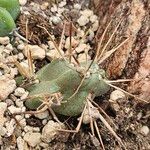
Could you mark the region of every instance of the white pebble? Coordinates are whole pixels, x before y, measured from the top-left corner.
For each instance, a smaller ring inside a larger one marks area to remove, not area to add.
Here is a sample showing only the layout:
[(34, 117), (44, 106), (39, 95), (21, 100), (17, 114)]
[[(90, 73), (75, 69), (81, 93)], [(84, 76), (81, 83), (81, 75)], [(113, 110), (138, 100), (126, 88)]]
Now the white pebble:
[(41, 134), (40, 133), (28, 132), (24, 135), (24, 140), (32, 147), (34, 147), (39, 144), (40, 144), (41, 140)]
[(52, 23), (56, 25), (61, 22), (61, 19), (57, 16), (52, 16), (51, 19)]
[(12, 105), (8, 107), (8, 109), (12, 114), (21, 112), (21, 108), (18, 108)]
[(66, 5), (66, 1), (61, 1), (58, 6), (60, 7), (64, 7)]
[(88, 17), (82, 15), (77, 21), (78, 23), (81, 27), (86, 25), (89, 21)]
[(141, 134), (144, 134), (142, 135), (147, 136), (148, 135), (150, 130), (149, 130), (148, 126), (143, 126), (140, 130)]
[(5, 125), (6, 125), (7, 132), (7, 136), (11, 136), (13, 134), (14, 130), (16, 127), (16, 121), (13, 119), (11, 119), (11, 121), (6, 123)]
[(74, 9), (79, 10), (81, 9), (81, 5), (76, 3), (75, 5), (74, 3)]
[(16, 83), (15, 80), (11, 79), (7, 78), (9, 77), (1, 76), (0, 79), (0, 100), (2, 100), (6, 99), (9, 94), (13, 92), (16, 87)]
[(118, 90), (114, 90), (110, 95), (110, 100), (116, 102), (114, 101), (120, 100), (124, 100), (126, 97), (124, 93), (122, 91)]
[(17, 139), (17, 146), (18, 150), (24, 150), (24, 141), (20, 135)]
[(45, 50), (37, 45), (27, 45), (25, 48), (24, 53), (26, 57), (27, 55), (28, 49), (31, 51), (31, 55), (33, 59), (40, 59), (41, 60), (45, 58)]
[(25, 89), (23, 88), (20, 87), (16, 88), (14, 95), (17, 96), (21, 97), (25, 92)]
[(95, 30), (96, 32), (99, 26), (99, 23), (97, 19), (94, 24), (92, 26), (91, 30), (95, 32)]
[(88, 55), (86, 57), (85, 53), (81, 53), (83, 54), (79, 54), (78, 57), (78, 61), (81, 62), (85, 62), (87, 58), (88, 61), (89, 60), (92, 58)]
[(54, 4), (52, 8), (51, 6), (51, 12), (57, 12), (57, 5)]
[(19, 0), (20, 5), (24, 6), (27, 2), (27, 0)]
[(36, 114), (35, 113), (35, 117), (39, 118), (40, 119), (44, 119), (48, 117), (49, 115), (49, 113), (46, 109), (46, 111)]
[(21, 45), (20, 43), (17, 47), (17, 49), (22, 50), (24, 50), (25, 46), (22, 42)]
[(90, 49), (89, 45), (82, 43), (84, 44), (79, 44), (79, 46), (75, 49), (77, 53), (79, 53), (84, 51), (88, 51)]
[[(66, 40), (65, 44), (65, 48), (68, 49), (70, 48), (70, 38), (69, 36)], [(71, 37), (72, 44), (71, 42), (72, 47), (75, 47), (77, 45), (78, 41), (73, 37)]]
[(9, 37), (0, 37), (0, 44), (5, 45), (6, 45), (10, 43), (10, 41)]
[(92, 23), (96, 22), (97, 19), (98, 21), (98, 17), (96, 15), (92, 15), (90, 18), (90, 20)]
[(87, 17), (87, 18), (92, 16), (93, 15), (93, 11), (89, 10), (90, 9), (86, 9), (82, 11), (81, 10), (81, 14), (86, 17)]
[(59, 133), (60, 132), (56, 129), (61, 129), (63, 126), (64, 125), (57, 122), (55, 122), (51, 120), (43, 127), (42, 133), (42, 137), (41, 135), (42, 142), (43, 141), (47, 143), (51, 142), (52, 140), (56, 138), (56, 137)]

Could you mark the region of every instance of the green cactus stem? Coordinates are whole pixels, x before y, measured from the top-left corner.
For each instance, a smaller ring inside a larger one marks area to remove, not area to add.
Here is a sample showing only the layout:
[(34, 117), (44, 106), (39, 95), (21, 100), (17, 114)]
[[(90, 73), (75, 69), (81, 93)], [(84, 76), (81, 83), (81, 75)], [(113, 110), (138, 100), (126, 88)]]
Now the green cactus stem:
[(2, 7), (6, 9), (10, 14), (12, 16), (13, 20), (17, 20), (16, 19), (18, 16), (20, 12), (20, 10), (19, 1), (17, 0), (0, 0), (0, 7)]
[[(54, 111), (60, 114), (68, 116), (74, 116), (78, 115), (82, 112), (86, 102), (86, 97), (87, 97), (89, 93), (93, 93), (95, 96), (99, 96), (105, 93), (109, 90), (109, 86), (102, 80), (105, 78), (105, 74), (103, 70), (99, 69), (98, 65), (97, 64), (93, 64), (90, 69), (91, 75), (87, 78), (85, 80), (77, 93), (72, 97), (71, 97), (74, 93), (81, 82), (82, 78), (81, 74), (74, 69), (73, 68), (72, 69), (70, 64), (62, 60), (57, 59), (53, 61), (49, 64), (45, 66), (40, 70), (37, 73), (37, 77), (40, 81), (40, 83), (36, 84), (28, 89), (30, 91), (30, 95), (28, 96), (33, 96), (47, 94), (51, 94), (59, 92), (63, 95), (63, 99), (62, 102), (63, 102), (60, 106), (56, 106), (52, 108)], [(31, 109), (31, 105), (35, 110), (37, 107), (35, 100), (38, 102), (37, 99), (39, 99), (39, 101), (42, 101), (41, 97), (40, 97), (32, 99), (28, 99), (25, 103), (26, 106), (30, 109)], [(33, 105), (34, 103), (35, 107)]]
[(12, 17), (8, 11), (4, 8), (0, 7), (0, 36), (4, 36), (9, 34), (16, 26), (14, 21)]
[(14, 19), (15, 21), (18, 16), (20, 12), (20, 10), (19, 1), (17, 0), (0, 0), (0, 36), (5, 36), (9, 34), (16, 26), (14, 21)]

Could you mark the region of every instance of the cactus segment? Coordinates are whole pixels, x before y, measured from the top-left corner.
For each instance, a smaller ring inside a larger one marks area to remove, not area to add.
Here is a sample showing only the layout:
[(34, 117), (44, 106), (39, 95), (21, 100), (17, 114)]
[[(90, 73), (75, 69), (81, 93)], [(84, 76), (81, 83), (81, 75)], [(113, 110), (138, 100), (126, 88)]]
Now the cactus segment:
[(12, 17), (8, 11), (4, 8), (0, 7), (0, 36), (4, 36), (10, 33), (16, 26), (14, 21)]
[[(57, 60), (52, 61), (51, 63), (47, 65), (37, 72), (37, 77), (40, 81), (40, 83), (32, 86), (28, 89), (30, 93), (29, 96), (49, 94), (51, 94), (59, 92), (63, 95), (63, 99), (61, 104), (60, 106), (56, 106), (52, 108), (54, 111), (60, 114), (68, 116), (74, 116), (79, 115), (82, 111), (85, 105), (86, 101), (86, 99), (89, 93), (93, 93), (95, 96), (99, 96), (105, 93), (109, 90), (109, 86), (102, 80), (105, 78), (104, 71), (99, 69), (98, 65), (94, 64), (91, 67), (91, 73), (89, 77), (85, 79), (85, 80), (77, 93), (72, 97), (71, 97), (74, 93), (78, 87), (81, 82), (82, 78), (81, 73), (77, 72), (76, 70), (71, 68), (68, 63), (62, 60), (57, 59)], [(34, 106), (31, 104), (34, 99), (31, 99), (26, 101), (26, 106), (31, 109), (30, 105)], [(34, 100), (34, 105), (37, 106), (37, 105)], [(42, 98), (38, 100), (42, 101)], [(37, 98), (36, 101), (37, 103)]]
[(0, 7), (2, 7), (6, 9), (10, 14), (12, 16), (13, 20), (17, 20), (16, 19), (18, 16), (20, 12), (20, 10), (19, 1), (17, 0), (0, 0)]

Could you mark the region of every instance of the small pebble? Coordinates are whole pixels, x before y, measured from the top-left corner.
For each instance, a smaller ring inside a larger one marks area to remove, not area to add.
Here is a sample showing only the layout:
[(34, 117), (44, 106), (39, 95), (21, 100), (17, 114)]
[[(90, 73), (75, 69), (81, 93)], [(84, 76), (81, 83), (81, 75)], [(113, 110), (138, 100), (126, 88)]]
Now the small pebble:
[(0, 44), (5, 45), (6, 45), (10, 43), (10, 41), (9, 37), (0, 37)]
[(26, 5), (27, 1), (28, 0), (19, 0), (20, 5), (22, 6)]
[(63, 125), (63, 124), (58, 123), (51, 120), (43, 127), (42, 132), (42, 136), (41, 137), (42, 141), (43, 141), (47, 143), (51, 142), (52, 140), (56, 138), (56, 137), (59, 133), (60, 132), (56, 129), (62, 129)]
[(81, 9), (81, 5), (76, 3), (75, 5), (74, 3), (74, 9), (79, 10)]
[(124, 93), (122, 91), (118, 90), (114, 90), (110, 95), (110, 100), (116, 102), (114, 101), (120, 100), (124, 100), (126, 97)]
[(41, 60), (45, 58), (45, 50), (37, 45), (27, 45), (25, 48), (24, 53), (26, 57), (27, 55), (28, 49), (31, 51), (31, 55), (33, 59), (40, 59)]
[(35, 113), (35, 117), (39, 118), (40, 119), (44, 119), (48, 117), (49, 115), (49, 113), (46, 109), (46, 111), (36, 114)]
[(25, 89), (24, 89), (20, 87), (19, 87), (15, 89), (15, 91), (14, 95), (20, 97), (25, 93)]
[(31, 147), (35, 147), (36, 145), (40, 144), (41, 140), (41, 134), (39, 133), (32, 132), (28, 132), (24, 135), (24, 139)]
[(86, 10), (81, 11), (81, 14), (85, 17), (89, 18), (90, 17), (93, 15), (93, 11), (88, 9), (84, 9)]
[(18, 150), (24, 150), (24, 141), (20, 135), (17, 139), (17, 146)]
[(57, 16), (53, 16), (52, 15), (51, 20), (54, 25), (56, 25), (61, 22), (61, 19)]
[(82, 15), (77, 21), (79, 25), (80, 26), (82, 26), (80, 27), (87, 25), (85, 24), (89, 23), (89, 21), (88, 17)]
[(8, 77), (2, 76), (0, 78), (0, 100), (2, 100), (6, 99), (9, 94), (13, 92), (16, 87), (16, 83), (15, 80), (7, 78)]
[(148, 135), (150, 130), (149, 130), (148, 126), (144, 126), (140, 129), (140, 133), (144, 135), (145, 136), (147, 136)]

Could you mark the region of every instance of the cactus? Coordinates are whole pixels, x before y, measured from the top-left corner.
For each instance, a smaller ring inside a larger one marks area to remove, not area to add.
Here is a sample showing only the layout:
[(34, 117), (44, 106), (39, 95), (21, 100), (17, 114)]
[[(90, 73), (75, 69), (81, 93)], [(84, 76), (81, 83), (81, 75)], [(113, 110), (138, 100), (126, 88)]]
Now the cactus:
[(0, 36), (5, 36), (9, 34), (16, 26), (14, 21), (14, 19), (15, 21), (18, 16), (20, 12), (20, 10), (19, 1), (17, 0), (1, 0), (0, 3)]
[[(62, 60), (57, 59), (52, 62), (37, 72), (37, 77), (41, 83), (34, 85), (28, 89), (30, 92), (30, 96), (33, 96), (39, 94), (52, 94), (58, 92), (58, 91), (62, 93), (63, 96), (62, 105), (53, 107), (53, 110), (58, 113), (63, 115), (70, 116), (75, 116), (80, 114), (83, 110), (86, 100), (86, 98), (91, 91), (95, 96), (99, 96), (105, 93), (109, 90), (109, 86), (102, 80), (105, 78), (105, 74), (103, 70), (100, 70), (97, 64), (92, 64), (91, 69), (90, 68), (91, 75), (87, 78), (84, 81), (78, 92), (72, 97), (71, 97), (81, 82), (82, 78), (82, 74), (71, 67), (69, 63)], [(30, 99), (25, 102), (26, 106), (31, 109), (36, 109), (38, 105), (36, 103), (40, 104), (36, 97), (35, 99)], [(34, 108), (33, 106), (33, 102), (35, 106)]]

